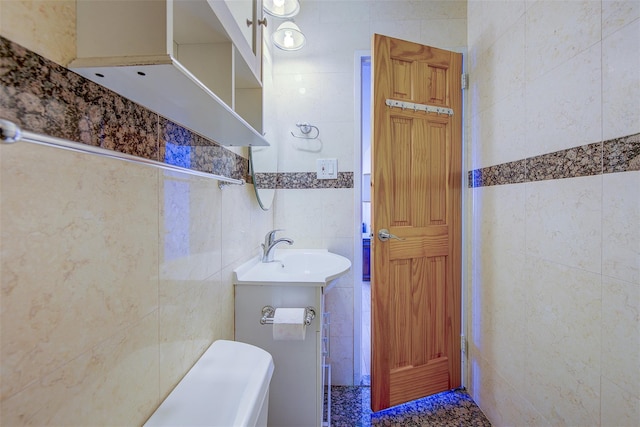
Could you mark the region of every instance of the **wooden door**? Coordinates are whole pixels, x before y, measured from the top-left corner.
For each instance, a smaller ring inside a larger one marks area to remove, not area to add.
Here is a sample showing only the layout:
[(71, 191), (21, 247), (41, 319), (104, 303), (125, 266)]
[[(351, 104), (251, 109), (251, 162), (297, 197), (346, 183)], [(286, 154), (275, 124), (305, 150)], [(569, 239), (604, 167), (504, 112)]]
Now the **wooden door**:
[[(461, 68), (462, 58), (460, 54), (375, 34), (373, 42), (372, 217), (373, 230), (372, 247), (372, 409), (376, 411), (459, 386), (461, 382), (460, 336), (461, 284)], [(432, 112), (387, 106), (388, 100), (406, 102), (437, 107), (439, 112)], [(397, 237), (382, 242), (377, 235), (382, 228)], [(453, 115), (441, 112), (447, 109), (453, 110)]]

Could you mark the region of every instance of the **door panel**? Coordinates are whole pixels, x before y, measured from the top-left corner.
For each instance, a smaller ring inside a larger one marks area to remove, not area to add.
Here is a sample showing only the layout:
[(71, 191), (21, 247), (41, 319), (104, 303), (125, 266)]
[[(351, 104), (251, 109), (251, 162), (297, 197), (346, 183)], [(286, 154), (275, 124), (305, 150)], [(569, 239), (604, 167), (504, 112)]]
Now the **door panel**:
[[(382, 242), (375, 237), (372, 241), (372, 407), (375, 411), (460, 386), (460, 325), (461, 263), (460, 259), (461, 148), (461, 91), (459, 85), (462, 55), (374, 34), (373, 61), (372, 221), (374, 233), (383, 228), (399, 238)], [(404, 101), (454, 109), (453, 116), (414, 110), (388, 107), (385, 103), (387, 99)]]

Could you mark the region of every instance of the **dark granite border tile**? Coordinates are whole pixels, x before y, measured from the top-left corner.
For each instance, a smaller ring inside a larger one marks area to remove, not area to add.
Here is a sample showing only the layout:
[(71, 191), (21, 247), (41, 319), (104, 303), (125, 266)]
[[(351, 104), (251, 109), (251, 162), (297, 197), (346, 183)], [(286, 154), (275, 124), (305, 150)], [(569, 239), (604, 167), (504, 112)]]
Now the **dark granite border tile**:
[(211, 140), (203, 137), (95, 83), (0, 36), (0, 117), (13, 121), (25, 130), (66, 139), (190, 169), (237, 179), (250, 180), (248, 159), (234, 153)]
[(159, 124), (159, 152), (160, 160), (168, 164), (185, 168), (191, 168), (191, 147), (194, 134), (187, 129), (163, 117), (160, 117)]
[(525, 160), (518, 160), (520, 161), (509, 162), (484, 168), (469, 171), (468, 177), (469, 183), (469, 187), (473, 188), (477, 187), (510, 184), (517, 183), (521, 183), (525, 181)]
[(602, 173), (602, 143), (592, 143), (594, 144), (585, 145), (538, 156), (526, 159), (526, 174), (527, 182), (597, 175)]
[[(253, 182), (252, 178), (250, 174), (250, 164), (249, 159), (234, 154), (236, 163), (235, 170), (236, 171), (233, 177), (240, 177), (236, 179), (245, 179), (246, 182), (251, 183)], [(224, 150), (230, 153), (232, 153), (227, 150)]]
[(283, 172), (279, 173), (255, 173), (256, 187), (263, 189), (315, 189), (338, 188), (353, 188), (354, 184), (353, 176), (353, 172), (338, 172), (338, 179), (318, 180), (316, 172)]
[(254, 173), (255, 180), (254, 185), (259, 189), (276, 189), (278, 181), (278, 173)]
[[(586, 176), (591, 176), (609, 173), (640, 170), (640, 133), (605, 141), (579, 146), (517, 161), (468, 171), (468, 188), (474, 188), (486, 186), (559, 179)], [(524, 177), (519, 174), (524, 169)]]
[(232, 178), (249, 180), (249, 163), (247, 159), (192, 131), (163, 117), (160, 117), (160, 145), (161, 161), (173, 165)]
[(153, 160), (159, 160), (157, 133), (157, 114), (40, 56), (5, 38), (0, 37), (0, 117), (13, 121), (26, 130), (62, 138)]
[[(0, 117), (10, 120), (27, 130), (104, 148), (136, 156), (213, 174), (250, 181), (248, 159), (235, 154), (214, 142), (164, 118), (141, 106), (50, 61), (7, 39), (0, 36)], [(575, 177), (636, 170), (640, 170), (640, 133), (624, 137), (582, 146), (521, 160), (470, 171), (468, 175), (469, 188)], [(353, 172), (340, 172), (337, 180), (317, 180), (314, 172), (271, 174), (260, 177), (260, 188), (298, 189), (353, 188)]]
[(293, 189), (316, 189), (339, 188), (353, 188), (354, 184), (353, 176), (353, 172), (338, 172), (338, 179), (317, 180), (317, 172), (284, 172), (275, 174), (263, 174), (260, 178), (260, 188)]
[(472, 170), (468, 171), (468, 187), (471, 188), (483, 187), (482, 180), (482, 169), (474, 169), (476, 170)]
[[(81, 121), (75, 108), (74, 92), (65, 89), (70, 85), (77, 86), (70, 81), (67, 70), (56, 64), (48, 61), (38, 55), (0, 36), (0, 117), (11, 120), (24, 129), (57, 137), (79, 141), (78, 123)], [(85, 122), (82, 130), (87, 130)]]
[(640, 171), (640, 133), (603, 142), (603, 173), (610, 173), (632, 171)]

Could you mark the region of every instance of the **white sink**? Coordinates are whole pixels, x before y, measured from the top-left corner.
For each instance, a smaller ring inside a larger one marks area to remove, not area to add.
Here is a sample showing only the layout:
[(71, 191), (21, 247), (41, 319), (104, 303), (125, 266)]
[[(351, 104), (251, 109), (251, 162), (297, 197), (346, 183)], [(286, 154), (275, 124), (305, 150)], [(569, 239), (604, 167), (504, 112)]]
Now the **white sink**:
[(261, 285), (285, 285), (308, 286), (326, 286), (335, 279), (346, 273), (351, 266), (350, 260), (342, 256), (330, 252), (325, 249), (276, 249), (274, 255), (274, 262), (264, 263), (257, 256), (234, 270), (234, 284)]

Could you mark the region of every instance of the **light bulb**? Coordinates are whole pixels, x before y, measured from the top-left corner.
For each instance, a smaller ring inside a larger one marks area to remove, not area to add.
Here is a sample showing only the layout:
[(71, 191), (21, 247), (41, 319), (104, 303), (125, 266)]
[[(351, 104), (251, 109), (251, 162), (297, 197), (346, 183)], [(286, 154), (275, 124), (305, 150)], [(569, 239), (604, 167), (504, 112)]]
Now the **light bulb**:
[(283, 19), (284, 18), (290, 18), (298, 14), (300, 7), (299, 0), (262, 0), (263, 10), (267, 13), (275, 17)]
[(305, 43), (305, 38), (297, 25), (292, 21), (284, 21), (271, 36), (274, 43), (278, 48), (289, 51), (301, 49)]
[(291, 48), (294, 44), (293, 33), (291, 30), (287, 30), (286, 32), (285, 30), (285, 35), (283, 41), (283, 45), (287, 48)]

